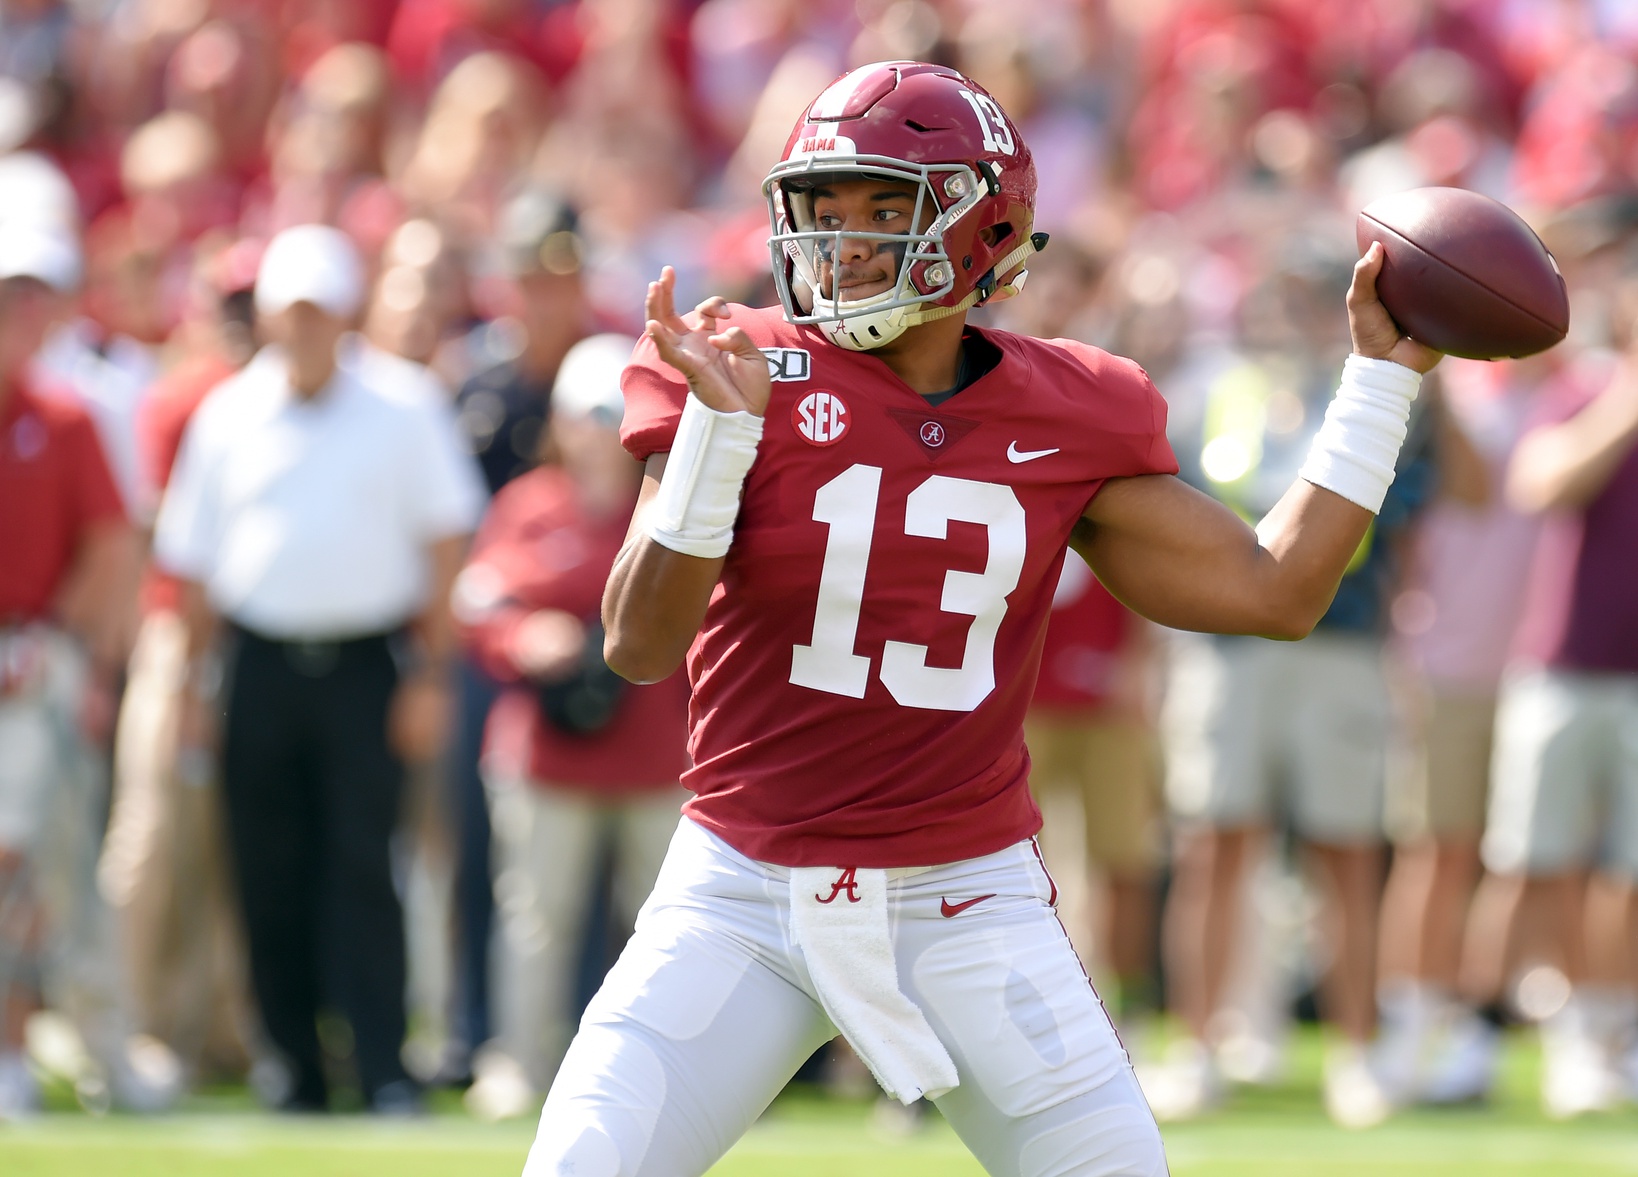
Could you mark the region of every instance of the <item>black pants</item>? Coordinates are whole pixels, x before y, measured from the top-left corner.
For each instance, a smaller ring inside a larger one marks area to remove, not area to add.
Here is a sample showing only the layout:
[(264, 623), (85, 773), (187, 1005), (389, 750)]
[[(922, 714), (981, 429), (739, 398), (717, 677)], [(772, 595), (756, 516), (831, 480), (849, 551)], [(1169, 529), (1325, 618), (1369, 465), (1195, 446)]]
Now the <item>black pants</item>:
[[(494, 905), (490, 847), (492, 836), (487, 798), (479, 769), (486, 718), (499, 692), (498, 684), (471, 660), (462, 660), (460, 671), (460, 720), (448, 776), (451, 821), (457, 833), (457, 859), (454, 885), (456, 922), (458, 927), (453, 1022), (453, 1032), (468, 1054), (490, 1038), (489, 971)], [(470, 1059), (446, 1059), (446, 1066), (455, 1062), (467, 1068)]]
[(405, 1033), (405, 948), (402, 913), (391, 875), (389, 852), (402, 794), (403, 767), (386, 746), (386, 717), (397, 674), (386, 636), (317, 643), (275, 642), (239, 629), (232, 654), (223, 755), (223, 779), (230, 838), (249, 945), (252, 984), (266, 1032), (293, 1070), (292, 1106), (320, 1107), (327, 1097), (315, 1020), (320, 1008), (334, 1008), (351, 1024), (360, 1079), (367, 1097), (405, 1076), (399, 1054)]

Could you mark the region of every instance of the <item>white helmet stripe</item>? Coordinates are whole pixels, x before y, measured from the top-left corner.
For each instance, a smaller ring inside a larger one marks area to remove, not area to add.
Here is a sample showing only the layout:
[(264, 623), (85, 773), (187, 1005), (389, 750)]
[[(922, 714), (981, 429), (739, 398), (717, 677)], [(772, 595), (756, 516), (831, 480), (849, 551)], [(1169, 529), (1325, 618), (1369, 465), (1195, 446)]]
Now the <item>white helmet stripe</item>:
[(809, 121), (832, 120), (840, 117), (857, 90), (868, 80), (872, 79), (881, 67), (914, 65), (919, 63), (905, 61), (881, 62), (854, 69), (825, 89), (813, 103), (808, 114)]

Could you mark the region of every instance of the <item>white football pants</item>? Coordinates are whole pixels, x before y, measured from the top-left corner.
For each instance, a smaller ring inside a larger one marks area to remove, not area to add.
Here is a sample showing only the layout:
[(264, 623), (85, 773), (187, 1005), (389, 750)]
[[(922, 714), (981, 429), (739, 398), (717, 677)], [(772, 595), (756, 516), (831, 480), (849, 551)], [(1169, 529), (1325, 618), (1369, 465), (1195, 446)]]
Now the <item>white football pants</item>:
[[(802, 953), (789, 941), (789, 870), (749, 859), (684, 818), (631, 940), (590, 1005), (548, 1096), (523, 1177), (694, 1177), (707, 1171), (752, 1124), (811, 1053), (837, 1034), (815, 996)], [(942, 866), (889, 872), (890, 919), (901, 988), (922, 1010), (956, 1064), (961, 1084), (935, 1102), (948, 1121), (993, 1177), (1162, 1177), (1167, 1171), (1160, 1136), (1116, 1033), (1053, 912), (1054, 889), (1030, 840), (985, 857)]]

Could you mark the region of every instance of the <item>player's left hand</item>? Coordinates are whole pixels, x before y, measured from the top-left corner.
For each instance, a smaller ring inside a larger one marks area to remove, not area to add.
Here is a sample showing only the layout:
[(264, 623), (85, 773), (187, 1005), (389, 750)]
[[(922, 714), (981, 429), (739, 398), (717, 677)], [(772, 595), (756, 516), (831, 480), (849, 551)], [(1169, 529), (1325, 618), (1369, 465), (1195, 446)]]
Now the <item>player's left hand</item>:
[(666, 265), (658, 281), (650, 282), (645, 302), (646, 334), (653, 340), (661, 358), (686, 377), (692, 391), (708, 408), (725, 413), (747, 411), (762, 417), (772, 392), (766, 359), (742, 328), (734, 327), (718, 332), (718, 322), (729, 315), (727, 302), (718, 296), (703, 301), (688, 318), (678, 314), (674, 305), (675, 271)]
[(1443, 354), (1403, 335), (1377, 296), (1376, 280), (1385, 259), (1385, 252), (1380, 242), (1373, 242), (1363, 257), (1356, 263), (1347, 297), (1347, 306), (1354, 353), (1364, 357), (1390, 360), (1421, 373), (1429, 371), (1443, 358)]

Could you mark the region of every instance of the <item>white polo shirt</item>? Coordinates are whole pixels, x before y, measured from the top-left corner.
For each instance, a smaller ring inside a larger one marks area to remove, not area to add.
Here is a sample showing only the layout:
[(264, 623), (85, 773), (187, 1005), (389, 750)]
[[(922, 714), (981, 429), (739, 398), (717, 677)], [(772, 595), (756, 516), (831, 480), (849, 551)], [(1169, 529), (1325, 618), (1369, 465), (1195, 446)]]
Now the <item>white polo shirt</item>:
[(382, 370), (343, 364), (327, 387), (306, 402), (289, 387), (282, 354), (265, 347), (246, 368), (210, 393), (189, 424), (156, 524), (155, 555), (166, 570), (204, 585), (214, 609), (247, 629), (275, 638), (338, 638), (388, 631), (413, 617), (425, 603), (429, 582), (427, 544), (474, 531), (487, 499), (479, 471), (460, 445), (449, 410), (383, 384)]

